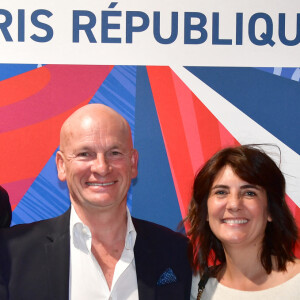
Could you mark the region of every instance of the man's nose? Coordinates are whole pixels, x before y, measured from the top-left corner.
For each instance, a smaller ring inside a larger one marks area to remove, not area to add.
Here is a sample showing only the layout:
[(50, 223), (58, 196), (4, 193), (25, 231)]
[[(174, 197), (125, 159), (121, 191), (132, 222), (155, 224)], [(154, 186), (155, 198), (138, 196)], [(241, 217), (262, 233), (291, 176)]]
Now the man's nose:
[(101, 153), (98, 153), (97, 156), (93, 162), (91, 169), (91, 170), (93, 173), (97, 173), (102, 176), (104, 176), (110, 172), (111, 168), (111, 166), (107, 160), (105, 154)]

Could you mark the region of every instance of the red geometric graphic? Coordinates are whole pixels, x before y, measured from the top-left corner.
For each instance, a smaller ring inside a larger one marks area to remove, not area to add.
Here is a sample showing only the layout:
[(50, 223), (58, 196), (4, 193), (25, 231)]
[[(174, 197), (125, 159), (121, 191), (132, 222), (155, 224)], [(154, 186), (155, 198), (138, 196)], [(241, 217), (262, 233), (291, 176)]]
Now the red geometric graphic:
[(1, 105), (0, 110), (0, 143), (1, 147), (0, 166), (5, 172), (0, 172), (0, 183), (9, 193), (13, 209), (20, 200), (56, 149), (59, 144), (59, 131), (64, 120), (75, 110), (88, 103), (111, 70), (110, 66), (73, 66), (47, 65), (0, 82)]
[(147, 67), (150, 82), (167, 153), (183, 219), (186, 215), (191, 197), (191, 190), (194, 177), (198, 169), (217, 151), (226, 146), (239, 144), (216, 118), (186, 86), (169, 67)]

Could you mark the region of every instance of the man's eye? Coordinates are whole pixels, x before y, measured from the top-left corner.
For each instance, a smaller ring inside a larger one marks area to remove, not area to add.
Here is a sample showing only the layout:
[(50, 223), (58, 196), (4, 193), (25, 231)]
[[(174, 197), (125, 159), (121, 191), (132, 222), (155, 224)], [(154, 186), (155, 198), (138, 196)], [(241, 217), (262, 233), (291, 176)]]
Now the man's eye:
[(80, 157), (88, 157), (89, 156), (88, 152), (82, 152), (77, 155)]
[(111, 154), (112, 156), (116, 156), (121, 155), (121, 152), (117, 151), (112, 151)]
[(124, 156), (123, 153), (117, 150), (111, 150), (113, 151), (109, 151), (106, 155), (106, 158), (109, 160), (117, 161), (121, 159), (123, 159)]
[(111, 151), (107, 153), (107, 156), (110, 158), (117, 159), (123, 157), (123, 153), (121, 151), (115, 150), (113, 151)]

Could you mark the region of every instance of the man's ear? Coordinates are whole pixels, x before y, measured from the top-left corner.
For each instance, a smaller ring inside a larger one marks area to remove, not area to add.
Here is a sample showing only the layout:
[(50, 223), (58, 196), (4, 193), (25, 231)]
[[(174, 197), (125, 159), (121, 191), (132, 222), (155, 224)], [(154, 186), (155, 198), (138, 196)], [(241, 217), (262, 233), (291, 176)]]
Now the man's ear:
[(138, 168), (137, 170), (138, 164), (138, 151), (135, 149), (132, 150), (131, 159), (131, 177), (132, 179), (136, 177), (138, 173)]
[(61, 151), (57, 151), (56, 156), (56, 163), (58, 175), (59, 180), (64, 181), (66, 180), (65, 163), (63, 153)]

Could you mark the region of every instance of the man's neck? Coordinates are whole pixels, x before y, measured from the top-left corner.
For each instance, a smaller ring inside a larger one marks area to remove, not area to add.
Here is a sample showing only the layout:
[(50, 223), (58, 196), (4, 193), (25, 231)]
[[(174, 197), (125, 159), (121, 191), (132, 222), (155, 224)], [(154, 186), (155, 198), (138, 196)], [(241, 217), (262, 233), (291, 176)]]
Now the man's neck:
[(95, 210), (91, 212), (83, 210), (75, 204), (74, 208), (78, 216), (85, 225), (89, 227), (92, 237), (92, 241), (91, 250), (94, 256), (101, 268), (108, 284), (109, 288), (111, 289), (115, 267), (121, 256), (125, 245), (126, 234), (127, 230), (127, 215), (126, 204), (123, 206), (119, 206), (118, 209), (108, 210)]
[(127, 214), (126, 203), (123, 203), (116, 207), (109, 209), (92, 209), (88, 210), (81, 207), (75, 204), (73, 206), (78, 216), (83, 223), (88, 226), (91, 232), (92, 236), (92, 240), (106, 244), (117, 242), (121, 240), (125, 240), (126, 233), (127, 227)]

